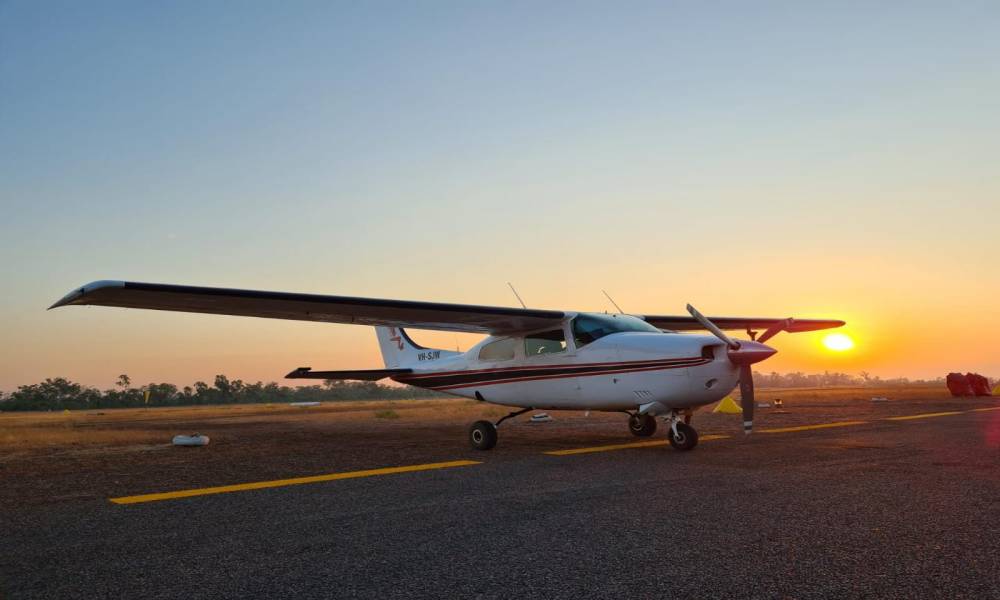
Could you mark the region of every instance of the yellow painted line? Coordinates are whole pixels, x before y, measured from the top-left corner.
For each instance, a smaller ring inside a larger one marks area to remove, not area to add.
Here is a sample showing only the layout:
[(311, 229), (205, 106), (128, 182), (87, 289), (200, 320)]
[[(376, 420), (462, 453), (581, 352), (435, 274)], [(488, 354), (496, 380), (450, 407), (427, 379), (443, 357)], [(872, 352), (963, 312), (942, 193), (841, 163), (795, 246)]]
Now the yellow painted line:
[(358, 478), (467, 466), (483, 464), (479, 461), (460, 460), (455, 461), (373, 469), (268, 481), (220, 486), (114, 498), (109, 499), (113, 504), (133, 504), (168, 500), (191, 497), (289, 486)]
[(764, 429), (758, 430), (762, 433), (781, 433), (802, 431), (820, 429), (840, 427), (853, 426), (867, 423), (867, 421), (845, 421), (841, 422), (836, 422), (810, 425), (768, 429)]
[(968, 412), (976, 412), (993, 411), (1000, 410), (1000, 406), (996, 407), (982, 408), (974, 409), (972, 409)]
[[(544, 454), (554, 456), (563, 456), (630, 449), (664, 446), (669, 443), (665, 440), (660, 440), (656, 441), (652, 441), (591, 447), (561, 450), (544, 452)], [(699, 441), (708, 441), (728, 438), (728, 435), (705, 435), (699, 437)]]
[(920, 419), (925, 418), (929, 418), (962, 414), (962, 411), (947, 411), (949, 412), (927, 413), (904, 416), (890, 417), (885, 419), (897, 421)]

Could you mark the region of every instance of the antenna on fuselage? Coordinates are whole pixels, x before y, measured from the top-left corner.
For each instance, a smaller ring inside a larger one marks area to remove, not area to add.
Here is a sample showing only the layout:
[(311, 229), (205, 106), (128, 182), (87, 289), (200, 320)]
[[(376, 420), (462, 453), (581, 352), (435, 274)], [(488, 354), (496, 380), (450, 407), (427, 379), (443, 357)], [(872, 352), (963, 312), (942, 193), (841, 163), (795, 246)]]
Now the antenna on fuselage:
[(522, 307), (526, 309), (527, 307), (522, 299), (516, 290), (510, 282), (507, 282), (507, 284), (510, 288), (521, 305)]
[(602, 289), (602, 292), (615, 307), (618, 310), (619, 314), (624, 314), (624, 312), (611, 297), (606, 291)]

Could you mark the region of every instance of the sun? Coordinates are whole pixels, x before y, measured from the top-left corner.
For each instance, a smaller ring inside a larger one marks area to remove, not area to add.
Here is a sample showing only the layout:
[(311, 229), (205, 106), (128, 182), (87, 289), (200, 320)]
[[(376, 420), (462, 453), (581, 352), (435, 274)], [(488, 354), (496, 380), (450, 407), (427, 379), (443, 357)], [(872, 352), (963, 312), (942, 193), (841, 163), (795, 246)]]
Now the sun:
[(853, 340), (847, 335), (840, 333), (833, 333), (825, 336), (822, 341), (826, 348), (832, 351), (840, 352), (852, 349), (855, 345)]

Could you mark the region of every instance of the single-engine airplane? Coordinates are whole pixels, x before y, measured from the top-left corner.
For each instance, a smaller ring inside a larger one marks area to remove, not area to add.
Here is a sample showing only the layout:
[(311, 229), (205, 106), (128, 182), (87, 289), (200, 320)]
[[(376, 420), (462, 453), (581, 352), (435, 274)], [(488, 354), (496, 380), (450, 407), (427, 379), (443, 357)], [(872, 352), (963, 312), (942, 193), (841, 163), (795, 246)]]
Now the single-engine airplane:
[[(690, 422), (693, 411), (721, 399), (740, 385), (745, 434), (752, 432), (754, 393), (751, 366), (772, 356), (776, 351), (763, 343), (780, 332), (801, 332), (841, 327), (844, 321), (761, 318), (706, 317), (688, 304), (689, 316), (627, 315), (485, 306), (114, 281), (97, 281), (75, 289), (50, 307), (93, 305), (352, 324), (374, 326), (384, 362), (383, 370), (315, 371), (304, 366), (289, 373), (287, 378), (373, 381), (389, 377), (396, 382), (519, 409), (496, 421), (476, 421), (469, 430), (469, 441), (475, 449), (488, 450), (496, 446), (498, 426), (507, 419), (535, 409), (561, 409), (622, 412), (629, 415), (629, 429), (635, 436), (650, 437), (657, 429), (656, 416), (665, 420), (669, 442), (677, 450), (691, 450), (699, 440)], [(488, 336), (466, 352), (427, 348), (414, 343), (404, 328), (480, 333)], [(750, 340), (733, 340), (723, 330), (746, 330)], [(705, 329), (713, 335), (680, 334)]]

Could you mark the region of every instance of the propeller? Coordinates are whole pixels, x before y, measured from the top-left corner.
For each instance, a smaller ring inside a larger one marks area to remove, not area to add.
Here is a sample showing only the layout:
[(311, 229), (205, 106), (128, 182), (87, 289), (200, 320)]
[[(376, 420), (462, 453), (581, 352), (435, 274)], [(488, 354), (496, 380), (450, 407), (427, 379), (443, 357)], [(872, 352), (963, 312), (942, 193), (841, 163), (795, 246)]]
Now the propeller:
[(741, 403), (744, 433), (748, 435), (752, 433), (754, 409), (755, 405), (754, 386), (751, 364), (745, 364), (740, 366), (740, 374), (739, 383), (741, 395)]
[(689, 303), (687, 309), (691, 316), (705, 328), (726, 344), (729, 350), (727, 354), (729, 359), (734, 365), (739, 367), (739, 380), (743, 418), (744, 433), (749, 435), (752, 431), (755, 402), (754, 387), (751, 365), (766, 359), (776, 353), (774, 349), (755, 341), (738, 341), (731, 338)]
[(686, 308), (689, 313), (706, 329), (712, 333), (721, 340), (726, 343), (731, 350), (738, 350), (740, 347), (740, 343), (732, 339), (706, 317), (689, 303)]

